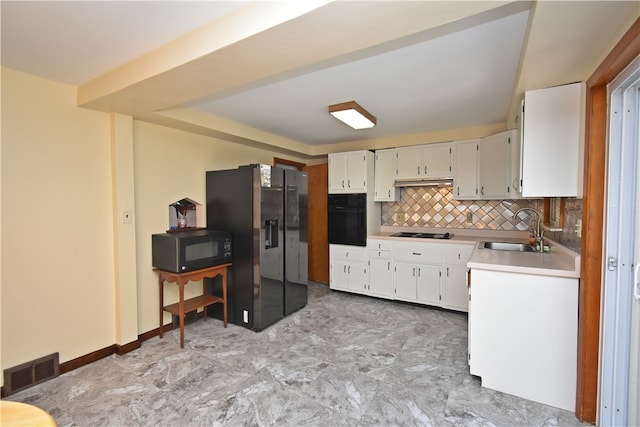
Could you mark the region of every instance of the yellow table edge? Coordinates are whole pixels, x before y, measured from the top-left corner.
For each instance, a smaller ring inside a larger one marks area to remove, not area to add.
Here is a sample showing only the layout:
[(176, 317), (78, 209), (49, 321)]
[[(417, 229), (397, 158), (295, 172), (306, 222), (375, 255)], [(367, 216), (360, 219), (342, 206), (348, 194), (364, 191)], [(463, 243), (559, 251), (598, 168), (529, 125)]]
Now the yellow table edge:
[(4, 400), (0, 400), (0, 426), (5, 427), (19, 427), (23, 426), (36, 427), (56, 427), (56, 424), (53, 418), (45, 411), (32, 405), (24, 403)]

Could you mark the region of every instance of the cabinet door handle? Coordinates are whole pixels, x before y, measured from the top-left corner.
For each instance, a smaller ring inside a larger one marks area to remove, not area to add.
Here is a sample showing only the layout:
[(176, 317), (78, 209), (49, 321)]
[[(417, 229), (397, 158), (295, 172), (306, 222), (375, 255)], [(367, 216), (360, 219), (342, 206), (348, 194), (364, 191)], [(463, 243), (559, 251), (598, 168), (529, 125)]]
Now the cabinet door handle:
[(343, 272), (346, 273), (347, 271), (347, 266), (345, 265), (343, 269)]
[(446, 274), (448, 278), (449, 276), (449, 267), (446, 268)]
[(420, 175), (421, 169), (418, 165), (417, 170), (418, 175)]
[(460, 195), (459, 186), (457, 188), (457, 195)]
[(424, 174), (427, 175), (427, 167), (425, 164), (424, 169)]
[(457, 254), (459, 261), (461, 258), (461, 254), (459, 253)]
[(388, 271), (390, 271), (390, 260), (388, 263)]
[(481, 195), (485, 196), (484, 195), (484, 186), (481, 186)]
[(417, 256), (421, 256), (421, 253), (415, 252), (412, 253), (412, 254)]
[(348, 266), (348, 274), (350, 274), (350, 266)]
[(345, 188), (345, 184), (343, 179), (341, 182), (342, 189), (343, 188)]
[(416, 275), (416, 269), (414, 266), (413, 270), (413, 274), (412, 272), (414, 278)]
[(388, 197), (391, 197), (390, 191), (391, 192), (389, 188), (388, 193)]
[(418, 277), (421, 277), (421, 268), (418, 268)]

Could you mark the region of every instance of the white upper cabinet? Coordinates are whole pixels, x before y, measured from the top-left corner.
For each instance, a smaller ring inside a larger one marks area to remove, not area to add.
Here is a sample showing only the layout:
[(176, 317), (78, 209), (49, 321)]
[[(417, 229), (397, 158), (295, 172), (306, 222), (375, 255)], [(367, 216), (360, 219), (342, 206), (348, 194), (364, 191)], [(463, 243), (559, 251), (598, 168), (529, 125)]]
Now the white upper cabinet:
[(434, 144), (427, 146), (423, 149), (423, 158), (425, 177), (430, 178), (452, 178), (452, 149), (450, 143), (444, 143), (442, 144)]
[(451, 143), (439, 143), (433, 144), (400, 148), (396, 149), (396, 164), (397, 168), (396, 175), (397, 179), (452, 178), (452, 152)]
[(583, 169), (585, 96), (584, 83), (574, 83), (566, 85), (525, 92), (522, 123), (523, 129), (522, 152), (522, 197), (581, 197), (583, 189)]
[(478, 197), (481, 199), (504, 199), (511, 198), (511, 188), (510, 167), (512, 143), (516, 144), (517, 131), (513, 130), (489, 136), (481, 139), (479, 146), (479, 192)]
[(454, 196), (455, 199), (476, 199), (478, 196), (478, 154), (480, 139), (472, 139), (474, 140), (459, 141), (455, 143), (454, 158), (455, 171), (453, 184)]
[(374, 201), (399, 201), (399, 189), (394, 187), (395, 173), (396, 149), (388, 149), (386, 150), (377, 150), (375, 153), (375, 186)]
[(368, 189), (368, 185), (372, 185), (374, 165), (373, 153), (369, 151), (363, 150), (361, 151), (329, 154), (329, 169), (328, 173), (329, 177), (329, 193), (366, 193)]
[(519, 167), (511, 166), (515, 158), (519, 164), (520, 158), (520, 152), (518, 130), (510, 130), (479, 139), (455, 142), (454, 157), (454, 179), (453, 198), (458, 199), (477, 199), (482, 200), (519, 198), (517, 183), (519, 185)]

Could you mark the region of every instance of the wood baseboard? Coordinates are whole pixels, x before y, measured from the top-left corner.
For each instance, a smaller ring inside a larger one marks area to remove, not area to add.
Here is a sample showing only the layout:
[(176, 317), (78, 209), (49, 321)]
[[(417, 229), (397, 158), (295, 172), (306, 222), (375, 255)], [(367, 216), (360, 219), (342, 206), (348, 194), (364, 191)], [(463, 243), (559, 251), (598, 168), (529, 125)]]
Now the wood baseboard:
[(60, 374), (63, 374), (109, 356), (115, 353), (115, 344), (110, 346), (97, 350), (91, 353), (85, 355), (60, 364), (60, 368), (59, 370)]
[[(115, 344), (109, 346), (60, 364), (59, 367), (59, 374), (63, 374), (89, 364), (109, 356), (113, 354), (122, 355), (137, 349), (141, 347), (142, 342), (159, 335), (160, 331), (160, 327), (139, 335), (137, 340), (131, 342), (123, 345)], [(172, 324), (167, 324), (163, 326), (163, 333), (172, 330)], [(3, 385), (0, 389), (0, 397), (5, 398), (5, 389)], [(201, 314), (198, 318), (202, 318)]]
[(114, 344), (115, 349), (115, 353), (118, 355), (123, 355), (129, 352), (139, 348), (141, 347), (141, 343), (140, 339), (135, 340), (135, 341), (122, 345)]

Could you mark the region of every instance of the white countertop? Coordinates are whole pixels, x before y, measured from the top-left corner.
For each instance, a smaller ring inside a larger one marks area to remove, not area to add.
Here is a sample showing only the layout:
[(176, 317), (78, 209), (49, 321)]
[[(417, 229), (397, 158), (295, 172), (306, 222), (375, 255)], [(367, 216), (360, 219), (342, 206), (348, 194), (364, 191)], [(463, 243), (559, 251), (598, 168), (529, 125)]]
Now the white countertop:
[[(404, 241), (458, 244), (463, 243), (476, 245), (467, 264), (470, 268), (477, 269), (550, 276), (580, 278), (580, 255), (550, 239), (545, 239), (545, 244), (550, 246), (551, 251), (547, 253), (521, 252), (504, 251), (478, 248), (480, 241), (520, 242), (527, 242), (528, 233), (517, 231), (487, 231), (481, 230), (392, 227), (382, 227), (380, 233), (368, 237), (371, 238)], [(418, 232), (430, 232), (443, 233), (448, 232), (454, 235), (451, 239), (433, 239), (394, 237), (390, 235), (401, 231)]]

